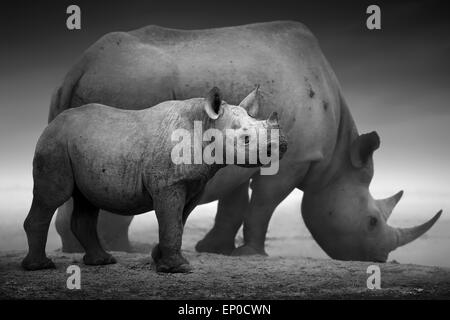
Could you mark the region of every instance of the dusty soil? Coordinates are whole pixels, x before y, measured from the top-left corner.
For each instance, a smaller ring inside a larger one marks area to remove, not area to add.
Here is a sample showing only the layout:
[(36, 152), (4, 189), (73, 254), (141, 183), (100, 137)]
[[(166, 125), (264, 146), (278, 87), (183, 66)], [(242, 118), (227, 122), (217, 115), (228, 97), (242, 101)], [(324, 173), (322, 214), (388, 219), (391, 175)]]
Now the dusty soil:
[[(57, 269), (31, 272), (23, 271), (20, 267), (20, 262), (26, 252), (18, 251), (8, 253), (0, 253), (0, 299), (322, 299), (326, 298), (341, 299), (376, 299), (380, 298), (421, 299), (450, 298), (450, 269), (445, 268), (393, 263), (379, 264), (381, 271), (381, 290), (367, 290), (367, 267), (372, 263), (350, 262), (294, 257), (231, 257), (185, 251), (184, 254), (194, 268), (191, 274), (157, 274), (148, 254), (115, 252), (118, 264), (98, 267), (82, 265), (82, 254), (66, 254), (56, 250), (48, 254), (57, 265)], [(66, 272), (67, 267), (73, 264), (79, 265), (81, 269), (81, 290), (69, 290), (65, 285), (69, 276)]]

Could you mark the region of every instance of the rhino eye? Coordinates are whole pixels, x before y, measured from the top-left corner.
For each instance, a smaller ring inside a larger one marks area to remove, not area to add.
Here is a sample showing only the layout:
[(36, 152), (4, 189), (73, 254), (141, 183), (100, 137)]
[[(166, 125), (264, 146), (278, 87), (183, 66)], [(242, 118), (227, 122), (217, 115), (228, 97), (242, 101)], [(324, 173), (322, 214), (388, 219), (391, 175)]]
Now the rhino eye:
[(378, 222), (378, 219), (377, 218), (372, 216), (372, 217), (369, 218), (369, 229), (372, 229), (376, 227)]

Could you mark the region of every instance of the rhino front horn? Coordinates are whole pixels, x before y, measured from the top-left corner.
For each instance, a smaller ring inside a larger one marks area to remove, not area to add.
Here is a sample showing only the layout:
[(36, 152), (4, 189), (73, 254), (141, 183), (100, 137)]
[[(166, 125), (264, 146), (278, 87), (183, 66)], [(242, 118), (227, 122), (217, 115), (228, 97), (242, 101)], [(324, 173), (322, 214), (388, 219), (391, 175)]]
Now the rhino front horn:
[(267, 118), (267, 123), (271, 126), (278, 126), (278, 117), (277, 112), (272, 112), (268, 119)]
[(442, 214), (442, 210), (440, 210), (435, 216), (425, 223), (421, 225), (410, 228), (395, 228), (395, 232), (397, 233), (397, 242), (396, 247), (399, 247), (409, 243), (420, 237), (432, 227)]
[(402, 197), (403, 195), (403, 191), (404, 190), (400, 191), (394, 195), (388, 198), (376, 200), (376, 203), (381, 210), (385, 221), (387, 221), (391, 214), (393, 210)]

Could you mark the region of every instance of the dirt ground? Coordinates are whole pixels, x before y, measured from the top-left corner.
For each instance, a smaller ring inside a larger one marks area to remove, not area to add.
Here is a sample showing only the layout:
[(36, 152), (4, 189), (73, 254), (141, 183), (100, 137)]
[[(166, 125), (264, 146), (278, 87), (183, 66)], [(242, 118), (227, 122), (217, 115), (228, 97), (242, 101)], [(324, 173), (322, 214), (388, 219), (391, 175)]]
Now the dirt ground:
[[(160, 274), (155, 272), (154, 266), (148, 254), (114, 252), (118, 264), (98, 267), (82, 265), (82, 254), (67, 254), (55, 251), (49, 253), (58, 269), (29, 272), (23, 271), (20, 267), (20, 262), (26, 252), (18, 251), (0, 254), (0, 299), (323, 299), (327, 298), (340, 299), (373, 299), (386, 298), (409, 299), (450, 299), (450, 269), (445, 268), (393, 263), (379, 264), (381, 272), (381, 290), (367, 290), (367, 268), (371, 263), (337, 261), (296, 257), (233, 257), (184, 251), (185, 256), (194, 268), (193, 272), (188, 274)], [(81, 269), (81, 290), (67, 290), (66, 280), (70, 275), (66, 273), (67, 267), (73, 264), (79, 265)]]

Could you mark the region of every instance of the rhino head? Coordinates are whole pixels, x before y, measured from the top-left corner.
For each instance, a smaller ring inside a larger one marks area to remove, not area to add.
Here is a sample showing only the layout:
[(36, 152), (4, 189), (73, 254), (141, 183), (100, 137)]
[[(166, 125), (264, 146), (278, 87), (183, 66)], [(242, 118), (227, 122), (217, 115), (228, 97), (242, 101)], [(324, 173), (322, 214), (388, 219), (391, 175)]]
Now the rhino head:
[[(244, 167), (258, 167), (264, 165), (274, 166), (272, 162), (278, 162), (283, 156), (287, 150), (287, 141), (280, 128), (276, 112), (272, 112), (267, 120), (260, 120), (256, 118), (261, 102), (261, 97), (258, 85), (254, 90), (237, 105), (231, 105), (222, 100), (221, 92), (216, 86), (210, 91), (206, 99), (205, 110), (208, 115), (214, 122), (213, 128), (223, 133), (220, 135), (223, 140), (221, 144), (224, 148), (222, 164), (234, 164)], [(214, 136), (214, 140), (219, 138)]]
[(388, 225), (388, 220), (395, 206), (403, 195), (403, 190), (389, 198), (376, 200), (370, 195), (369, 186), (373, 176), (373, 152), (380, 146), (380, 140), (376, 131), (362, 135), (353, 135), (344, 146), (338, 146), (339, 162), (335, 158), (334, 169), (325, 187), (315, 190), (305, 191), (302, 204), (302, 214), (305, 222), (313, 237), (325, 252), (333, 259), (385, 262), (391, 251), (418, 238), (431, 228), (441, 215), (442, 210), (424, 224), (410, 228), (396, 228)]

